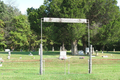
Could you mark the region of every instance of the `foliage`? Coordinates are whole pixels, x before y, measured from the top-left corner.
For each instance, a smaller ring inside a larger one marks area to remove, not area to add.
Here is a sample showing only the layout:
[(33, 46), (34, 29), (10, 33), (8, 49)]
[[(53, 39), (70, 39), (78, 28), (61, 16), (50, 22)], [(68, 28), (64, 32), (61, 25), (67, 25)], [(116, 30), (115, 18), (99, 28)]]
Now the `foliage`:
[(4, 26), (5, 26), (4, 22), (0, 19), (0, 45), (5, 46), (4, 35), (5, 34), (4, 31)]

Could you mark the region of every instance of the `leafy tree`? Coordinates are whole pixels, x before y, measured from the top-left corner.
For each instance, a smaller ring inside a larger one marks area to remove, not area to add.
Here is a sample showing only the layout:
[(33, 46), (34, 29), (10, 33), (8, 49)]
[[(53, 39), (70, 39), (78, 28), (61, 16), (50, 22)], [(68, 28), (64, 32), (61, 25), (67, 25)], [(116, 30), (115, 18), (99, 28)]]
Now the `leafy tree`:
[(13, 28), (11, 30), (9, 34), (10, 34), (9, 40), (11, 41), (10, 46), (14, 49), (18, 47), (23, 47), (24, 49), (24, 46), (28, 46), (29, 44), (29, 40), (28, 42), (29, 35), (33, 34), (31, 33), (29, 24), (27, 20), (27, 17), (23, 15), (21, 15), (19, 16), (14, 17), (14, 19), (12, 21)]
[(116, 0), (98, 0), (100, 1), (95, 0), (94, 2), (93, 0), (92, 6), (88, 13), (86, 13), (86, 17), (90, 20), (90, 26), (91, 24), (90, 29), (92, 30), (91, 33), (91, 38), (92, 44), (97, 45), (99, 45), (103, 47), (102, 50), (108, 42), (109, 39), (113, 37), (112, 35), (114, 34), (117, 27), (114, 25), (116, 24), (114, 24), (117, 19), (118, 19), (119, 15), (119, 8), (116, 6), (117, 2)]
[(2, 47), (2, 48), (6, 46), (5, 44), (4, 37), (4, 33), (5, 35), (4, 30), (4, 26), (5, 26), (4, 22), (0, 19), (0, 47)]

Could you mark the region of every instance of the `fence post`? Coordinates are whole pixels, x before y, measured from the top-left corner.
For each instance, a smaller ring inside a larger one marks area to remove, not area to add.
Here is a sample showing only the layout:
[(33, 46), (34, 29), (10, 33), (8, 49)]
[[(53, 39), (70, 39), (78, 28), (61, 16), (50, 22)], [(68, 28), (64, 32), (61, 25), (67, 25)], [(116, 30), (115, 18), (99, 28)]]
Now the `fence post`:
[(89, 74), (92, 73), (92, 44), (90, 47), (90, 51), (89, 60)]

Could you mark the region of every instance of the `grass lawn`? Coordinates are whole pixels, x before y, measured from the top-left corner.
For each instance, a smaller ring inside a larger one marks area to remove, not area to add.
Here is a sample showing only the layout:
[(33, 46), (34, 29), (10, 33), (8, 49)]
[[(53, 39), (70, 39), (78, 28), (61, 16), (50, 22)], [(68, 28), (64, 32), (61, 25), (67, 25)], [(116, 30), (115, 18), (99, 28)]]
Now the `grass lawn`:
[[(89, 56), (84, 56), (82, 57), (86, 57), (84, 59), (80, 59), (78, 58), (82, 56), (78, 56), (73, 56), (69, 53), (71, 52), (67, 52), (67, 57), (71, 57), (69, 59), (65, 60), (60, 60), (58, 59), (59, 55), (59, 52), (56, 51), (54, 52), (51, 51), (47, 52), (44, 51), (43, 56), (44, 61), (45, 59), (45, 65), (44, 63), (45, 68), (44, 69), (44, 73), (43, 75), (39, 75), (40, 67), (40, 60), (39, 62), (40, 57), (38, 54), (38, 52), (32, 52), (33, 56), (31, 56), (27, 55), (31, 52), (14, 52), (10, 53), (12, 54), (10, 59), (7, 59), (8, 55), (8, 53), (2, 52), (0, 52), (0, 58), (1, 56), (4, 60), (3, 66), (1, 67), (0, 68), (0, 80), (120, 80), (120, 75), (119, 77), (120, 71), (120, 52), (104, 52), (103, 55), (100, 51), (98, 54), (98, 56), (94, 57), (92, 57), (92, 74), (89, 74), (88, 71), (88, 62)], [(104, 58), (101, 56), (105, 56), (106, 54), (108, 57), (109, 58)]]

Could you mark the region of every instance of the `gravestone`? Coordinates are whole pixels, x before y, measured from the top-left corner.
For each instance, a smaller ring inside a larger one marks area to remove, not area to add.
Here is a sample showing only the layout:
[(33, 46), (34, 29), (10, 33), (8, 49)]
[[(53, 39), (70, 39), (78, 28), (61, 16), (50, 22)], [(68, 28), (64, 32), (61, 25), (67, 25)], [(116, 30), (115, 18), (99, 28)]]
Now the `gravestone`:
[(103, 50), (102, 53), (103, 55)]
[(85, 54), (89, 54), (89, 48), (87, 47), (85, 51)]
[(7, 59), (10, 59), (10, 57), (9, 55)]
[(96, 55), (98, 55), (98, 50), (96, 50)]
[(10, 52), (10, 49), (5, 49), (5, 52)]
[(59, 59), (67, 59), (66, 52), (67, 51), (60, 51), (60, 54)]
[(83, 50), (79, 50), (81, 51), (78, 51), (79, 56), (80, 55), (84, 55), (84, 51)]
[(39, 54), (37, 55), (41, 55), (40, 54), (41, 49), (39, 47)]
[(52, 47), (52, 51), (54, 51), (54, 47)]
[(112, 50), (115, 52), (115, 49)]
[(0, 67), (2, 67), (2, 64), (0, 64)]
[(11, 52), (9, 50), (8, 55), (11, 56)]
[(33, 56), (34, 55), (30, 52), (29, 56)]

